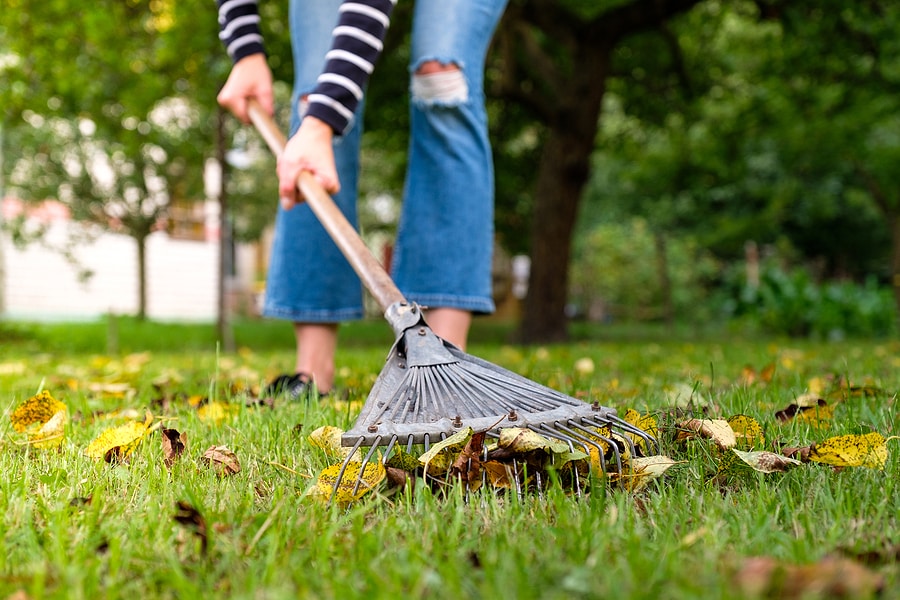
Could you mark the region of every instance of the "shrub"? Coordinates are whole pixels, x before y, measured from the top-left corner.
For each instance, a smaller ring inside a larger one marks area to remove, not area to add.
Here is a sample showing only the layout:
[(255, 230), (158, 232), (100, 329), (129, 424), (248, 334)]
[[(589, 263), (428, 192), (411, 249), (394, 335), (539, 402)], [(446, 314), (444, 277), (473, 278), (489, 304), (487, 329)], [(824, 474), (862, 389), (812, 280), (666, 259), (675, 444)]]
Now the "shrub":
[[(638, 320), (658, 319), (665, 316), (665, 300), (661, 275), (657, 241), (645, 220), (636, 218), (624, 223), (610, 223), (597, 226), (587, 235), (580, 239), (572, 260), (570, 298), (579, 313), (593, 319), (624, 318)], [(673, 316), (699, 319), (708, 317), (707, 283), (717, 270), (716, 262), (690, 238), (665, 238), (665, 265), (670, 287)]]
[(817, 282), (806, 268), (798, 267), (787, 270), (774, 264), (765, 264), (761, 270), (759, 286), (755, 288), (749, 287), (743, 282), (736, 286), (737, 274), (732, 275), (730, 289), (734, 295), (724, 304), (732, 315), (755, 323), (765, 332), (800, 337), (812, 337), (826, 339), (842, 339), (848, 336), (887, 336), (896, 333), (896, 309), (892, 291), (879, 285), (875, 278), (871, 277), (862, 284), (846, 281)]

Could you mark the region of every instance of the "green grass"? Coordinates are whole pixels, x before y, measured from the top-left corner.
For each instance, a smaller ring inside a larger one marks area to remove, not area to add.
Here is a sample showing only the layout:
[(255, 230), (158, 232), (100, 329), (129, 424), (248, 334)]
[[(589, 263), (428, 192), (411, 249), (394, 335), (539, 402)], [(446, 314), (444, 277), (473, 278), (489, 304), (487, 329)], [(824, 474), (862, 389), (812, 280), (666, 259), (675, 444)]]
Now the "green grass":
[[(0, 598), (22, 590), (31, 598), (300, 598), (741, 598), (732, 575), (751, 556), (769, 556), (788, 564), (812, 564), (831, 554), (875, 555), (870, 568), (885, 578), (884, 598), (900, 598), (900, 488), (900, 441), (891, 439), (885, 470), (850, 468), (841, 471), (809, 463), (783, 474), (765, 475), (748, 470), (716, 478), (716, 450), (709, 444), (676, 442), (667, 406), (673, 389), (687, 385), (702, 397), (709, 417), (745, 413), (763, 423), (769, 444), (805, 445), (829, 436), (875, 429), (887, 437), (900, 434), (895, 394), (900, 387), (900, 344), (862, 340), (831, 344), (628, 329), (580, 327), (573, 343), (537, 349), (507, 345), (510, 327), (489, 321), (476, 322), (470, 352), (567, 393), (599, 399), (606, 406), (656, 411), (661, 417), (663, 452), (684, 461), (637, 494), (598, 487), (582, 500), (554, 488), (541, 497), (478, 493), (467, 504), (460, 489), (441, 499), (420, 486), (412, 493), (386, 497), (372, 495), (346, 510), (325, 506), (306, 495), (318, 472), (332, 461), (305, 438), (321, 424), (348, 428), (382, 365), (393, 336), (382, 322), (359, 323), (341, 331), (339, 401), (248, 408), (230, 383), (258, 385), (293, 364), (293, 342), (289, 328), (276, 322), (240, 322), (234, 327), (239, 352), (230, 356), (218, 351), (212, 326), (140, 323), (122, 318), (111, 335), (108, 322), (0, 326), (0, 535)], [(189, 438), (187, 452), (169, 471), (164, 467), (159, 434), (145, 438), (128, 464), (113, 466), (84, 456), (86, 445), (114, 422), (102, 414), (119, 409), (151, 410)], [(20, 445), (7, 414), (41, 388), (68, 404), (71, 421), (60, 451), (44, 451)], [(820, 431), (798, 422), (780, 426), (773, 416), (816, 381), (837, 375), (879, 391), (875, 396), (850, 398), (836, 407), (835, 418)], [(239, 405), (235, 418), (217, 424), (201, 420), (183, 398), (195, 393)], [(228, 445), (241, 461), (241, 473), (220, 479), (197, 460), (211, 445)], [(206, 552), (196, 529), (175, 520), (179, 500), (196, 507), (206, 523)], [(760, 369), (771, 362), (778, 366), (770, 384), (740, 382), (745, 365)], [(121, 396), (100, 393), (111, 384), (128, 383), (131, 391)], [(591, 358), (595, 370), (575, 369), (576, 360)]]

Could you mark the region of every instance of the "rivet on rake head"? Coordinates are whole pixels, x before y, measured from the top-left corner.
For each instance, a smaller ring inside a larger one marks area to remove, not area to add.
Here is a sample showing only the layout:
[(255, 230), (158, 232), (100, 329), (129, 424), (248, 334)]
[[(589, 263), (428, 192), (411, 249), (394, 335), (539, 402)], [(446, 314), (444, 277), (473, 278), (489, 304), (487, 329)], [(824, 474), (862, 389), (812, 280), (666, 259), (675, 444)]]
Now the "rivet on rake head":
[(592, 404), (592, 410), (597, 411), (599, 411), (601, 408), (599, 401), (594, 401)]
[(378, 426), (374, 424), (370, 424), (368, 427), (368, 432), (373, 433), (377, 432), (378, 428)]
[(423, 336), (427, 335), (426, 334), (426, 330), (424, 328), (420, 328), (418, 331), (418, 335)]
[(460, 415), (456, 415), (452, 422), (452, 426), (456, 428), (458, 428), (462, 427), (462, 420)]
[(511, 410), (508, 415), (508, 417), (507, 417), (509, 421), (517, 421), (518, 417), (518, 416), (515, 410)]

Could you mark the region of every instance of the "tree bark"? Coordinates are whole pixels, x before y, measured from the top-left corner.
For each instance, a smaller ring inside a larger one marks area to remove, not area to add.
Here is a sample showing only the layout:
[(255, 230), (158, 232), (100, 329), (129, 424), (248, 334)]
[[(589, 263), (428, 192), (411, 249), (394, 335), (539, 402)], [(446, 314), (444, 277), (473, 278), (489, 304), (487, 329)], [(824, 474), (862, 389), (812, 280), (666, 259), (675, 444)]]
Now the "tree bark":
[[(582, 20), (551, 0), (527, 0), (515, 6), (509, 26), (519, 31), (531, 24), (558, 43), (554, 53), (545, 53), (533, 37), (523, 37), (522, 51), (505, 86), (504, 94), (530, 108), (546, 127), (546, 138), (537, 172), (532, 231), (531, 272), (518, 333), (519, 340), (525, 343), (563, 342), (568, 337), (566, 309), (572, 238), (582, 193), (590, 175), (590, 164), (613, 50), (623, 37), (658, 26), (695, 5), (700, 0), (636, 0), (613, 8), (592, 20)], [(520, 80), (528, 80), (530, 85), (522, 86)]]

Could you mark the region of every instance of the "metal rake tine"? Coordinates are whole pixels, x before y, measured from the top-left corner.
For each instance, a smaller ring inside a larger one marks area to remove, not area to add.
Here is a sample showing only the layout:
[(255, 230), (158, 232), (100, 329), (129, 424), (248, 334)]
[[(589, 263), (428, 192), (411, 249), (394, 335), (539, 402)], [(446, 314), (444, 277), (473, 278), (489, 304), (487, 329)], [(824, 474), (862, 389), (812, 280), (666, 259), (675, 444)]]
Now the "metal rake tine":
[(355, 495), (364, 477), (365, 466), (368, 464), (372, 456), (376, 451), (378, 449), (381, 437), (379, 436), (376, 441), (372, 446), (361, 463), (360, 469), (352, 491), (352, 495)]
[(393, 434), (387, 446), (386, 447), (384, 455), (382, 459), (382, 464), (386, 464), (390, 457), (391, 453), (399, 438), (398, 434)]
[(329, 501), (329, 505), (333, 502), (336, 495), (346, 469), (355, 453), (362, 445), (364, 441), (364, 438), (359, 438), (343, 462), (341, 468), (335, 481)]
[(644, 439), (647, 444), (647, 448), (648, 452), (651, 451), (651, 446), (655, 448), (657, 455), (660, 451), (660, 445), (658, 440), (647, 432), (634, 425), (614, 416), (609, 416), (610, 421), (615, 423), (616, 426), (624, 430)]

